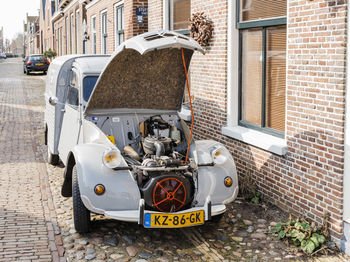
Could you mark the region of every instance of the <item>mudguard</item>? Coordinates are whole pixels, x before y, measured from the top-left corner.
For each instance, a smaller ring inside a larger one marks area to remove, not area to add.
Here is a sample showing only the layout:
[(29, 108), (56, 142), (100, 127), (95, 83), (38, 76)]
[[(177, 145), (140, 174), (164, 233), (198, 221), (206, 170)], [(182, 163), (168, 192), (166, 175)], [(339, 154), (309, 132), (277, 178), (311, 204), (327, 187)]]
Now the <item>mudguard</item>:
[[(109, 148), (108, 145), (90, 143), (75, 146), (72, 152), (74, 155), (77, 169), (79, 188), (84, 205), (91, 211), (96, 213), (103, 214), (107, 211), (138, 210), (141, 196), (137, 184), (130, 171), (124, 170), (120, 171), (116, 171), (105, 166), (102, 161), (104, 152)], [(103, 184), (105, 188), (104, 194), (100, 195), (95, 194), (94, 189), (97, 184)], [(121, 164), (127, 166), (124, 159)]]
[[(233, 159), (229, 151), (221, 143), (211, 140), (201, 140), (195, 142), (195, 146), (193, 149), (193, 154), (199, 167), (198, 168), (198, 187), (195, 199), (197, 202), (197, 206), (203, 206), (208, 197), (213, 205), (227, 204), (231, 202), (237, 197), (238, 191), (238, 181), (236, 167)], [(218, 148), (222, 148), (227, 158), (226, 162), (218, 164), (213, 160), (212, 152)], [(224, 180), (227, 176), (232, 177), (233, 183), (231, 187), (226, 187), (224, 184)], [(213, 165), (209, 164), (213, 163)]]

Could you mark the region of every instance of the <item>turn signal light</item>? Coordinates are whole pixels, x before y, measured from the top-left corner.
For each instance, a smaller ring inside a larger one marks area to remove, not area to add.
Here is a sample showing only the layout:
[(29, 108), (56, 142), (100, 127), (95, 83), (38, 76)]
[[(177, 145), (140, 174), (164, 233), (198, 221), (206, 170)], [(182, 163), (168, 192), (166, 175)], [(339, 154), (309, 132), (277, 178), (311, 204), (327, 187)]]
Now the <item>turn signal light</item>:
[(231, 177), (226, 177), (224, 181), (225, 186), (227, 187), (231, 187), (233, 183), (233, 181)]
[(103, 185), (99, 184), (97, 185), (96, 185), (94, 190), (97, 195), (102, 195), (105, 191), (105, 187)]
[(31, 65), (31, 62), (29, 61), (25, 64), (30, 65)]

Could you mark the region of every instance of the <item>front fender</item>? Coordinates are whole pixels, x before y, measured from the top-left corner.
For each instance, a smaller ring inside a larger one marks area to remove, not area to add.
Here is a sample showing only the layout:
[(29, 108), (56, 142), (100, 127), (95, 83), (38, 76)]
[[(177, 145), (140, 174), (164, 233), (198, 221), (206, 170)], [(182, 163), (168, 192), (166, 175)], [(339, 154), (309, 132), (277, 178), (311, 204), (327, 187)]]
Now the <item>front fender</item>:
[[(213, 205), (226, 204), (232, 202), (237, 197), (238, 191), (238, 180), (236, 168), (233, 158), (229, 152), (220, 142), (209, 140), (196, 141), (195, 151), (194, 153), (198, 166), (198, 186), (197, 193), (195, 197), (198, 206), (203, 206), (208, 197), (209, 197)], [(217, 147), (222, 147), (227, 155), (227, 159), (224, 163), (205, 166), (201, 166), (199, 165), (213, 163), (212, 153)], [(227, 187), (224, 185), (224, 181), (227, 176), (232, 177), (233, 183), (231, 187)]]
[[(109, 145), (97, 144), (91, 144), (76, 145), (72, 152), (74, 154), (78, 177), (79, 188), (84, 205), (93, 212), (102, 214), (106, 211), (135, 210), (139, 208), (140, 192), (136, 182), (133, 177), (130, 171), (115, 171), (112, 169), (106, 167), (103, 163), (103, 154), (107, 149)], [(96, 195), (94, 191), (95, 186), (99, 184), (105, 185), (105, 193), (102, 195)], [(126, 166), (124, 159), (121, 163)]]

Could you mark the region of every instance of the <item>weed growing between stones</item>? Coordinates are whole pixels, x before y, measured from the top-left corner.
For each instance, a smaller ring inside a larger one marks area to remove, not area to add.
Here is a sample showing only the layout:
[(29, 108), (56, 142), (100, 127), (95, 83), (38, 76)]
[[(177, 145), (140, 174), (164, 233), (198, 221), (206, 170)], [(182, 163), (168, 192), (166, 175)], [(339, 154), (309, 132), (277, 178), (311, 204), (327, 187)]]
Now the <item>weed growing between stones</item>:
[(316, 226), (313, 222), (311, 223), (304, 219), (297, 218), (293, 219), (292, 215), (289, 216), (289, 219), (286, 223), (280, 222), (270, 229), (270, 232), (278, 238), (282, 240), (285, 240), (287, 244), (292, 244), (298, 247), (300, 247), (303, 252), (307, 254), (312, 255), (326, 248), (322, 246), (326, 241), (328, 234), (327, 220), (329, 216), (325, 213), (324, 218), (323, 226)]
[(253, 178), (253, 174), (251, 171), (247, 171), (244, 175), (240, 177), (239, 184), (239, 188), (241, 196), (246, 200), (251, 201), (251, 202), (256, 204), (260, 203), (262, 199), (262, 195), (260, 191), (259, 192), (256, 184)]

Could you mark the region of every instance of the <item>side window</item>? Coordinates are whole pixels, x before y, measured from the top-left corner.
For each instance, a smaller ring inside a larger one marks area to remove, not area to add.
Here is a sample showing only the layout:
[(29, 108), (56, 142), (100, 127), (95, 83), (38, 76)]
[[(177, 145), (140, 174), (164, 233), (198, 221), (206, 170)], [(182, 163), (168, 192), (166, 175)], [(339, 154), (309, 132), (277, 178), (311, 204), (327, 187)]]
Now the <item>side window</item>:
[(69, 87), (67, 100), (67, 104), (68, 104), (75, 107), (79, 105), (79, 92), (78, 79), (76, 73), (73, 71), (71, 75), (71, 81)]

